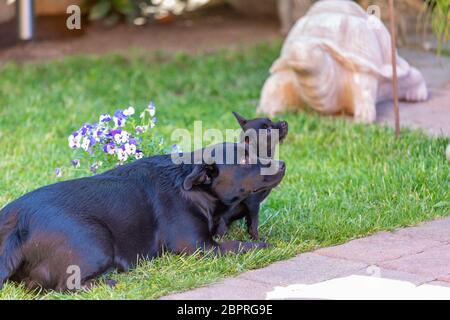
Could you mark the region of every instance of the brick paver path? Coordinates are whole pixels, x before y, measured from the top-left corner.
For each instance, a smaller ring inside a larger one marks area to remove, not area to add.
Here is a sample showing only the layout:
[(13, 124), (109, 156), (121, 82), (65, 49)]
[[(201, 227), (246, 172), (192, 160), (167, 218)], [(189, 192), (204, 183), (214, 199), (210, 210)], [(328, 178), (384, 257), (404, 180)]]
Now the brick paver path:
[(234, 278), (230, 278), (211, 285), (182, 293), (177, 293), (162, 298), (167, 299), (265, 299), (267, 294), (273, 291), (276, 286), (286, 286), (294, 284), (314, 284), (328, 280), (357, 275), (376, 276), (386, 279), (392, 279), (406, 281), (417, 286), (426, 284), (450, 287), (450, 217), (421, 224), (419, 226), (402, 229), (392, 232), (381, 232), (365, 238), (357, 239), (341, 245), (320, 249), (313, 252), (304, 253), (288, 260), (274, 263), (264, 268), (246, 272)]
[[(414, 103), (399, 102), (400, 112), (401, 126), (406, 127), (422, 129), (427, 133), (433, 135), (443, 135), (450, 136), (450, 57), (443, 56), (438, 59), (433, 53), (416, 50), (401, 49), (400, 54), (412, 65), (418, 68), (423, 74), (429, 90), (430, 95), (430, 99), (424, 102)], [(378, 103), (377, 110), (377, 122), (386, 123), (392, 126), (394, 122), (393, 102)]]

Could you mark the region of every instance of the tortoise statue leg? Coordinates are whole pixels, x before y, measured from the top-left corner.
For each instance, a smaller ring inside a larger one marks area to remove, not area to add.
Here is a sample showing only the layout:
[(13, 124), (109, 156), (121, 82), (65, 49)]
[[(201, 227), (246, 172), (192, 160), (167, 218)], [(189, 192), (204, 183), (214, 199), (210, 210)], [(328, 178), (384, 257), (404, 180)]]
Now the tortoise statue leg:
[(266, 114), (269, 116), (273, 116), (277, 113), (282, 112), (289, 108), (299, 108), (302, 104), (302, 102), (299, 94), (300, 90), (296, 72), (292, 70), (281, 70), (273, 73), (270, 76), (266, 81), (261, 92), (261, 97), (257, 112)]
[(353, 112), (355, 121), (363, 123), (373, 123), (376, 119), (376, 101), (377, 95), (378, 83), (377, 79), (373, 76), (369, 74), (360, 73), (356, 73), (353, 75), (352, 88), (352, 96)]
[(425, 101), (428, 97), (428, 91), (423, 77), (421, 73), (415, 68), (411, 67), (409, 74), (403, 79), (399, 79), (399, 98), (403, 100), (415, 102), (421, 101)]
[[(407, 66), (409, 69), (406, 75), (399, 77), (398, 82), (399, 95), (399, 99), (404, 101), (415, 102), (423, 101), (427, 100), (428, 96), (428, 92), (425, 81), (421, 73), (416, 68)], [(385, 81), (380, 84), (380, 89), (378, 93), (378, 101), (393, 100), (392, 87), (392, 81)]]

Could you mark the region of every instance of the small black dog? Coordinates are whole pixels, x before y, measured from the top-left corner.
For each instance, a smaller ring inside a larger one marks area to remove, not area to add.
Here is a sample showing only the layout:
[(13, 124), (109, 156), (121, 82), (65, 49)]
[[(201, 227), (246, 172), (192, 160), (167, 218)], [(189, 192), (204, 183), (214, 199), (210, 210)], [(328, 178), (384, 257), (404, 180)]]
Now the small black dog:
[[(258, 229), (259, 223), (259, 214), (260, 204), (264, 201), (271, 191), (271, 188), (266, 190), (252, 194), (242, 202), (233, 207), (221, 216), (219, 220), (215, 222), (215, 229), (214, 233), (219, 236), (223, 236), (227, 233), (230, 226), (234, 221), (245, 218), (250, 237), (255, 240), (259, 239)], [(260, 135), (253, 136), (256, 141), (250, 141), (251, 135), (244, 135), (244, 142), (247, 144), (252, 144), (256, 150), (257, 157), (270, 158), (274, 156), (276, 145), (272, 145), (272, 136), (271, 134), (274, 129), (278, 130), (278, 135), (279, 141), (274, 142), (282, 142), (286, 138), (288, 131), (288, 123), (285, 121), (274, 122), (267, 118), (246, 119), (234, 111), (233, 113), (244, 133), (254, 129), (257, 133), (261, 130), (266, 130), (266, 141), (260, 141)]]
[[(4, 207), (0, 212), (0, 289), (7, 279), (25, 282), (29, 288), (39, 287), (60, 290), (73, 289), (67, 285), (69, 267), (74, 266), (79, 268), (82, 287), (92, 285), (94, 279), (113, 269), (125, 271), (134, 266), (139, 259), (156, 257), (164, 250), (191, 253), (197, 250), (212, 250), (218, 253), (246, 251), (255, 248), (266, 248), (266, 243), (231, 241), (218, 243), (213, 240), (212, 228), (215, 215), (226, 211), (249, 196), (253, 191), (269, 189), (280, 182), (284, 175), (285, 167), (283, 162), (276, 163), (280, 170), (273, 176), (260, 176), (261, 164), (243, 164), (247, 160), (236, 157), (235, 164), (211, 164), (207, 161), (197, 164), (174, 164), (170, 155), (162, 155), (142, 159), (95, 176), (56, 183), (28, 193)], [(220, 144), (225, 152), (233, 151), (237, 155), (243, 144), (226, 144)]]

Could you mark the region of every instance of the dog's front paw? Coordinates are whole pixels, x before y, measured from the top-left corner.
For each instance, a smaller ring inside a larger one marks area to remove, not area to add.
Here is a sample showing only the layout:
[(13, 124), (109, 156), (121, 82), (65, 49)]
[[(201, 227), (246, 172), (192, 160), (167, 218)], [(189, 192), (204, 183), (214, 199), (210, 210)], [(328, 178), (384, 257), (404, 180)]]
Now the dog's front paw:
[(105, 282), (105, 284), (111, 288), (114, 288), (117, 284), (118, 282), (116, 280), (110, 279), (106, 279)]
[(254, 240), (258, 240), (259, 238), (259, 234), (257, 230), (255, 231), (250, 230), (249, 233), (251, 239)]
[(220, 220), (220, 221), (215, 231), (215, 235), (219, 237), (222, 237), (226, 235), (228, 231), (228, 228), (226, 224), (223, 220)]
[(254, 248), (261, 249), (266, 249), (271, 247), (271, 245), (269, 243), (265, 242), (256, 242), (252, 244), (256, 247)]
[(252, 240), (258, 240), (259, 238), (258, 226), (254, 224), (253, 224), (248, 227), (248, 232)]

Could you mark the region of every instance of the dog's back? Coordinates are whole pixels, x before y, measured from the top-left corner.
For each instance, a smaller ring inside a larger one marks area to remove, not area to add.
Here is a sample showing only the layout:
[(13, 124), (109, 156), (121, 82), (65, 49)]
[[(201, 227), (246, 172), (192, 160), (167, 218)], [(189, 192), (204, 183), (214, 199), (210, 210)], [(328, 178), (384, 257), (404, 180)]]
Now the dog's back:
[(18, 214), (17, 209), (10, 205), (1, 210), (0, 211), (0, 289), (2, 288), (3, 284), (21, 264), (22, 260), (22, 256), (20, 246), (21, 241), (18, 228)]

